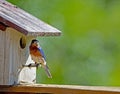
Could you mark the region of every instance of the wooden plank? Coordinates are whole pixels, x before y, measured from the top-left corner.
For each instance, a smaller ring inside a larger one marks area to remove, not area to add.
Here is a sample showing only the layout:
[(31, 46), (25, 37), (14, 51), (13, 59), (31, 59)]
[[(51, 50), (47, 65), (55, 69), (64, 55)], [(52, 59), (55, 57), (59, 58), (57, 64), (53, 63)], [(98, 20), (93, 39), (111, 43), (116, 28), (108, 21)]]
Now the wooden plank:
[(31, 15), (27, 13), (21, 9), (11, 4), (6, 1), (2, 2), (4, 1), (1, 2), (0, 0), (0, 21), (9, 26), (13, 28), (14, 28), (20, 32), (24, 33), (25, 35), (32, 36), (57, 36), (61, 34), (61, 32), (55, 28), (45, 23)]
[(3, 83), (3, 79), (4, 67), (4, 47), (5, 41), (4, 40), (5, 36), (5, 32), (0, 30), (0, 45), (1, 43), (0, 48), (0, 82), (1, 86)]
[(9, 56), (12, 56), (12, 52), (11, 54), (12, 50), (12, 44), (10, 43), (12, 43), (10, 35), (10, 34), (6, 29), (5, 33), (5, 37), (4, 41), (5, 45), (5, 49), (4, 53), (5, 51), (4, 59), (5, 57), (4, 66), (4, 73), (3, 71), (4, 75), (4, 79), (3, 77), (4, 81), (4, 84), (8, 84), (9, 82), (10, 77), (9, 77), (11, 72), (10, 69), (11, 65), (10, 65), (12, 61), (11, 62), (12, 58)]
[[(20, 55), (21, 57), (21, 53), (19, 52), (22, 52), (18, 50), (20, 50), (20, 39), (22, 35), (22, 34), (18, 32), (14, 29), (10, 28), (7, 29), (11, 37), (12, 51), (11, 53), (12, 57), (11, 56), (12, 61), (9, 63), (11, 63), (10, 66), (11, 64), (10, 68), (11, 72), (10, 75), (10, 79), (9, 83), (12, 84), (10, 83), (15, 84), (16, 84), (18, 79), (18, 74), (19, 76), (18, 71), (18, 70), (20, 66), (22, 57), (21, 59)], [(24, 58), (23, 59), (24, 61)]]
[(46, 93), (50, 94), (48, 93), (53, 94), (120, 94), (120, 87), (111, 87), (95, 86), (83, 86), (67, 85), (53, 85), (37, 84), (31, 84), (27, 85), (23, 84), (25, 85), (10, 86), (0, 86), (0, 92), (19, 92), (23, 93), (21, 92), (28, 93)]
[(7, 28), (5, 34), (5, 54), (4, 59), (5, 57), (4, 66), (4, 85), (11, 85), (15, 83), (17, 78), (15, 77), (17, 77), (16, 72), (17, 74), (17, 67), (18, 69), (17, 65), (18, 66), (17, 62), (19, 61), (18, 49), (17, 51), (19, 45), (18, 44), (17, 42), (20, 36), (20, 35), (16, 33), (19, 33), (15, 31), (15, 30), (11, 28)]

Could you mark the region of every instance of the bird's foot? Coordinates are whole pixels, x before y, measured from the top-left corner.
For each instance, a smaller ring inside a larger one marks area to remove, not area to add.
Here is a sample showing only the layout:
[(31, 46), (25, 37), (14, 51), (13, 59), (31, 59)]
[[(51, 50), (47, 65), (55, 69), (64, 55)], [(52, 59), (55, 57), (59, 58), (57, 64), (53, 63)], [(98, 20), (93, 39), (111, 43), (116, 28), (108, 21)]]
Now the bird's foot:
[(36, 66), (37, 70), (40, 64), (38, 63), (36, 63)]

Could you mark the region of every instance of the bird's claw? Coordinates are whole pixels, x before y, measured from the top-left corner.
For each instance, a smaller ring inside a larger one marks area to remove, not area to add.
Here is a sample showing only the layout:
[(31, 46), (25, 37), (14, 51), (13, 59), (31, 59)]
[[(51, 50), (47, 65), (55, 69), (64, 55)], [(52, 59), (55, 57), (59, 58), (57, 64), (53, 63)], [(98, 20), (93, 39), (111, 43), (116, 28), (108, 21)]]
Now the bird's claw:
[(36, 65), (37, 70), (40, 64), (38, 62)]

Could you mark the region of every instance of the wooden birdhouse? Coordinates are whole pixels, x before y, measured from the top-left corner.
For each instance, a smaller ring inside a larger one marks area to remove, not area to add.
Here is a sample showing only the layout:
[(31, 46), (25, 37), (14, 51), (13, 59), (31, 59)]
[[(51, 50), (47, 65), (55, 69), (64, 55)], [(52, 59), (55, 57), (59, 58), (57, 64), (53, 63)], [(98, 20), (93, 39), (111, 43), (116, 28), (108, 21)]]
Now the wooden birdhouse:
[(36, 68), (27, 68), (29, 67), (22, 68), (22, 65), (28, 64), (33, 62), (29, 54), (29, 46), (31, 42), (31, 40), (37, 37), (38, 36), (58, 36), (62, 33), (60, 31), (49, 25), (36, 18), (23, 10), (8, 2), (3, 0), (0, 0), (0, 85), (11, 85), (13, 84), (22, 82), (35, 83), (36, 77)]

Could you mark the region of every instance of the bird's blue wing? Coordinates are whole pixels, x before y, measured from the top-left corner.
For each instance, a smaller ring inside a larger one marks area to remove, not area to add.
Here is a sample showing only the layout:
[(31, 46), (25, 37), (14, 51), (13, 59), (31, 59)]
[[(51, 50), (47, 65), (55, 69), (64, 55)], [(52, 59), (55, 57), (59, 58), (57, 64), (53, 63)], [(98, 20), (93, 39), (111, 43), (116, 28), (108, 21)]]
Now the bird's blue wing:
[(41, 47), (39, 48), (38, 49), (42, 55), (42, 56), (46, 61), (46, 57), (44, 53), (44, 52)]

